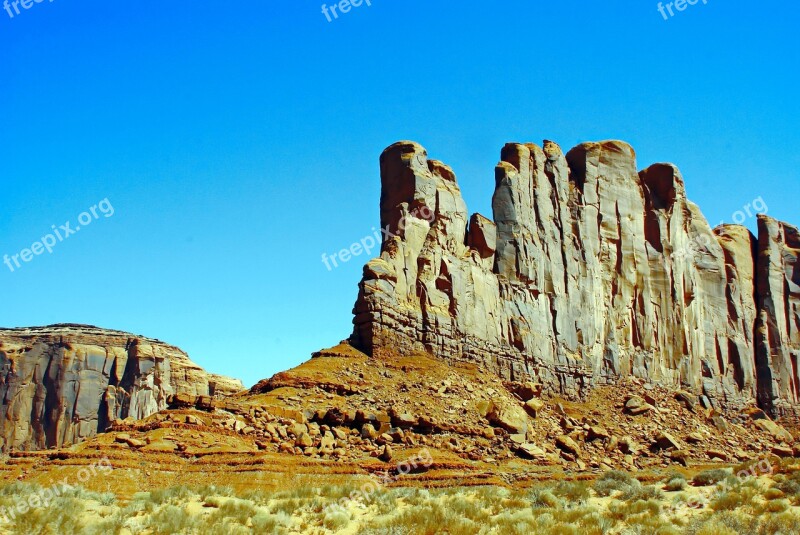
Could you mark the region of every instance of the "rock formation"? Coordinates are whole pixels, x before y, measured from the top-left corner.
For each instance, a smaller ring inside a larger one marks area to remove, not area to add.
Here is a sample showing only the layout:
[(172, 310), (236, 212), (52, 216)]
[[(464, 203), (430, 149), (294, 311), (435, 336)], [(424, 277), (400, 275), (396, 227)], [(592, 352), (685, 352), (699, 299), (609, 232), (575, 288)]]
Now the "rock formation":
[(120, 332), (79, 325), (56, 325), (51, 327), (18, 329), (0, 329), (0, 446), (4, 452), (13, 449), (39, 449), (73, 444), (105, 430), (112, 421), (128, 418), (140, 419), (166, 408), (168, 395), (182, 393), (214, 396), (227, 395), (243, 390), (242, 382), (208, 373), (194, 363), (179, 349), (155, 340)]
[(542, 147), (532, 144), (507, 144), (495, 171), (494, 220), (468, 213), (451, 167), (427, 157), (426, 150), (414, 142), (399, 142), (387, 148), (381, 156), (381, 225), (386, 231), (380, 257), (367, 263), (354, 311), (353, 345), (367, 352), (426, 352), (448, 360), (478, 362), (510, 381), (536, 380), (551, 392), (581, 398), (591, 386), (614, 383), (627, 376), (704, 395), (713, 404), (740, 407), (754, 400), (771, 413), (793, 412), (800, 400), (800, 381), (797, 364), (800, 353), (800, 236), (795, 228), (761, 215), (758, 240), (744, 226), (726, 225), (712, 230), (698, 207), (687, 199), (683, 178), (675, 165), (656, 164), (638, 173), (633, 148), (620, 141), (580, 144), (565, 155), (556, 143), (545, 141)]

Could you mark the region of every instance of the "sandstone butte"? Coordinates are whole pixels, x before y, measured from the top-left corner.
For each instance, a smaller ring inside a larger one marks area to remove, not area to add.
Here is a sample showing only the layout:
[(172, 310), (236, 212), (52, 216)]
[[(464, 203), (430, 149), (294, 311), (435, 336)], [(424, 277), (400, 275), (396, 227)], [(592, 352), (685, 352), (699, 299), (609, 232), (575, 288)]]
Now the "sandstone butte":
[(539, 382), (547, 392), (578, 399), (598, 385), (613, 384), (628, 376), (701, 394), (714, 406), (743, 407), (754, 401), (772, 416), (796, 413), (800, 399), (800, 261), (800, 235), (796, 228), (761, 214), (758, 218), (758, 237), (742, 226), (724, 225), (712, 230), (698, 207), (687, 199), (683, 177), (673, 164), (656, 164), (638, 172), (633, 148), (620, 140), (581, 144), (564, 154), (556, 143), (505, 145), (496, 169), (492, 219), (468, 212), (451, 167), (430, 158), (419, 144), (406, 141), (393, 144), (381, 154), (381, 225), (395, 235), (384, 239), (380, 256), (366, 265), (355, 310), (353, 345), (369, 354), (424, 351), (445, 360), (474, 362), (508, 380)]
[[(3, 466), (2, 477), (11, 480), (42, 471), (42, 458), (54, 463), (47, 471), (73, 465), (106, 450), (120, 466), (134, 467), (144, 455), (159, 476), (204, 478), (238, 477), (247, 484), (267, 484), (269, 469), (280, 475), (285, 455), (319, 458), (321, 465), (299, 464), (307, 473), (329, 470), (327, 463), (351, 463), (360, 470), (378, 470), (370, 461), (406, 457), (421, 447), (432, 448), (443, 479), (451, 478), (454, 466), (482, 480), (487, 466), (522, 457), (539, 464), (628, 469), (725, 459), (754, 459), (761, 451), (800, 456), (795, 438), (767, 415), (795, 429), (799, 392), (797, 360), (800, 355), (800, 236), (794, 227), (765, 216), (758, 217), (758, 238), (741, 226), (710, 227), (697, 206), (687, 200), (682, 176), (674, 165), (656, 164), (638, 173), (633, 148), (619, 141), (581, 144), (564, 155), (556, 143), (545, 141), (542, 148), (532, 144), (506, 144), (496, 169), (492, 219), (468, 213), (452, 170), (411, 141), (393, 144), (381, 154), (381, 224), (395, 235), (384, 240), (380, 256), (366, 265), (354, 311), (354, 331), (349, 340), (244, 391), (239, 382), (204, 372), (176, 347), (125, 333), (75, 325), (0, 330), (0, 419), (3, 451), (14, 453), (16, 462)], [(133, 492), (154, 483), (132, 467), (119, 484)], [(55, 453), (32, 451), (81, 444)], [(251, 462), (266, 472), (255, 477)]]
[(4, 451), (12, 449), (42, 449), (72, 444), (93, 436), (116, 420), (140, 419), (166, 408), (168, 397), (174, 394), (186, 394), (211, 397), (236, 393), (244, 388), (240, 381), (208, 373), (191, 361), (182, 350), (159, 341), (125, 333), (86, 326), (64, 324), (38, 328), (0, 329), (0, 399), (2, 403), (0, 415), (0, 445)]

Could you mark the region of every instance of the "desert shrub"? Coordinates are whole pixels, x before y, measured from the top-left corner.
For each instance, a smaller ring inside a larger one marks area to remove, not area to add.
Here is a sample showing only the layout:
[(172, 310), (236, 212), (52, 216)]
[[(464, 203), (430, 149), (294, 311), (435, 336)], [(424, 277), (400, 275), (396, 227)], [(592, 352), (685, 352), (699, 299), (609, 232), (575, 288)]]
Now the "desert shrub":
[(732, 471), (727, 469), (714, 469), (701, 472), (694, 476), (692, 483), (696, 486), (709, 486), (717, 484), (725, 480), (732, 475)]
[(777, 488), (773, 487), (766, 490), (763, 494), (764, 499), (768, 501), (776, 500), (785, 498), (785, 493)]
[(491, 518), (491, 525), (499, 533), (514, 535), (527, 535), (532, 532), (532, 527), (536, 520), (532, 509), (527, 508), (516, 510), (507, 510), (502, 512)]
[(398, 494), (393, 491), (388, 491), (386, 492), (381, 492), (374, 496), (373, 503), (378, 508), (378, 515), (385, 515), (396, 510), (397, 506)]
[[(489, 515), (484, 513), (483, 504), (490, 505), (492, 501), (478, 496), (476, 501), (472, 500), (472, 496), (467, 496), (462, 494), (442, 498), (438, 498), (441, 502), (450, 512), (459, 516), (473, 521), (477, 523), (481, 523), (487, 520)], [(507, 500), (497, 500), (497, 504), (504, 508), (514, 509), (507, 505)], [(496, 513), (500, 513), (499, 509)]]
[(761, 521), (758, 531), (759, 535), (784, 535), (800, 533), (800, 516), (793, 513), (787, 512), (785, 513), (769, 515)]
[(60, 497), (52, 501), (49, 506), (32, 508), (22, 515), (17, 515), (12, 525), (7, 527), (14, 534), (63, 533), (78, 533), (82, 527), (78, 517), (85, 509), (84, 503), (73, 498), (66, 498)]
[(788, 500), (783, 499), (777, 500), (769, 501), (765, 503), (762, 510), (768, 513), (782, 513), (786, 511), (790, 508), (790, 504)]
[(545, 488), (536, 488), (531, 491), (530, 496), (530, 500), (533, 508), (537, 509), (550, 508), (556, 509), (562, 507), (562, 501), (553, 494), (552, 490)]
[(439, 533), (445, 525), (450, 535), (472, 535), (480, 531), (480, 527), (475, 522), (452, 513), (438, 500), (430, 500), (422, 505), (403, 509), (391, 519), (391, 526), (408, 529), (410, 533), (430, 534)]
[(172, 503), (172, 504), (185, 502), (196, 495), (187, 486), (178, 486), (170, 488), (154, 490), (149, 493), (149, 501), (157, 505)]
[(595, 483), (593, 487), (598, 496), (605, 497), (609, 496), (613, 493), (619, 491), (623, 491), (627, 489), (632, 485), (639, 482), (626, 473), (619, 471), (610, 471), (603, 474)]
[(779, 490), (792, 499), (792, 500), (796, 505), (800, 504), (800, 472), (795, 472), (786, 476), (775, 476), (776, 485), (773, 487)]
[(568, 502), (575, 503), (585, 503), (591, 496), (589, 487), (586, 482), (577, 481), (573, 482), (562, 482), (557, 485), (553, 491), (555, 495), (562, 498)]
[(106, 492), (98, 494), (97, 502), (104, 506), (111, 506), (118, 500), (115, 494), (111, 492)]
[(286, 532), (292, 523), (291, 517), (282, 514), (274, 515), (270, 514), (265, 511), (259, 511), (252, 519), (252, 528), (255, 533), (281, 533)]
[(684, 490), (687, 486), (687, 482), (685, 478), (679, 477), (675, 477), (668, 480), (665, 484), (663, 490), (667, 492), (675, 492)]
[(740, 535), (740, 532), (725, 525), (716, 518), (713, 518), (709, 520), (705, 520), (697, 526), (695, 530), (685, 532), (690, 533), (693, 535)]
[(569, 526), (569, 529), (578, 528), (580, 533), (586, 535), (591, 535), (595, 534), (600, 535), (609, 531), (614, 525), (613, 521), (604, 517), (595, 507), (584, 505), (571, 508), (551, 511), (551, 515), (558, 526)]
[[(92, 522), (83, 526), (80, 531), (81, 535), (102, 535), (115, 534), (119, 533), (125, 525), (125, 519), (117, 511), (115, 514), (108, 518), (101, 519), (92, 521)], [(135, 531), (128, 530), (135, 534), (137, 532)]]
[(13, 483), (0, 487), (0, 496), (8, 496), (17, 497), (26, 496), (38, 492), (43, 488), (39, 485), (34, 483), (18, 482), (13, 482)]
[(297, 510), (308, 504), (304, 499), (298, 498), (291, 499), (277, 500), (271, 504), (270, 508), (272, 513), (282, 513), (292, 515)]
[(250, 535), (254, 532), (251, 529), (226, 519), (220, 523), (210, 524), (200, 532), (192, 533), (187, 535), (213, 535)]
[(727, 491), (720, 494), (710, 502), (710, 507), (715, 511), (731, 511), (739, 509), (750, 504), (751, 499), (736, 491)]
[(191, 533), (200, 527), (201, 523), (183, 508), (170, 504), (165, 504), (149, 516), (147, 523), (147, 527), (156, 535), (171, 535), (176, 534)]
[(739, 534), (753, 534), (758, 533), (759, 519), (753, 515), (732, 511), (722, 511), (714, 514), (712, 518), (714, 521), (715, 525), (720, 525)]
[(256, 507), (250, 502), (233, 498), (227, 498), (220, 503), (218, 508), (209, 515), (208, 523), (224, 523), (224, 520), (229, 520), (235, 523), (243, 525), (247, 524), (247, 521), (258, 513)]
[(323, 523), (326, 528), (335, 531), (345, 528), (350, 522), (351, 518), (350, 513), (342, 509), (338, 509), (330, 512), (325, 515)]
[(235, 494), (233, 489), (227, 486), (205, 485), (195, 489), (194, 494), (198, 495), (200, 500), (203, 501), (210, 497), (233, 497)]
[(637, 481), (632, 485), (631, 485), (622, 491), (622, 493), (618, 498), (625, 501), (638, 501), (659, 500), (663, 499), (663, 492), (659, 489), (653, 486), (643, 486)]
[(639, 515), (650, 516), (658, 516), (661, 512), (661, 504), (653, 500), (645, 501), (639, 501), (631, 502), (618, 502), (610, 504), (606, 516), (611, 519), (619, 522), (623, 521), (628, 522), (634, 517)]

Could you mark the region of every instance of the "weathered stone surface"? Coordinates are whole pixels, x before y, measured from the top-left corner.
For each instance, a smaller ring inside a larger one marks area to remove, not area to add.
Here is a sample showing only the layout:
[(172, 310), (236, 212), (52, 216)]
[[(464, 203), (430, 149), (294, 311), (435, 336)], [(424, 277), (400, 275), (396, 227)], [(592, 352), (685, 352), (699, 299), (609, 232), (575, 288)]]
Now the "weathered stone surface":
[(175, 394), (184, 395), (180, 399), (231, 394), (244, 389), (240, 382), (208, 373), (191, 361), (186, 354), (177, 348), (158, 341), (121, 332), (76, 325), (57, 325), (49, 327), (21, 329), (0, 329), (0, 450), (32, 450), (74, 444), (105, 430), (111, 422), (128, 418), (141, 419), (167, 407), (167, 398)]
[(528, 420), (526, 412), (520, 407), (515, 406), (507, 407), (495, 406), (493, 410), (489, 413), (487, 417), (490, 422), (504, 429), (510, 433), (523, 435), (527, 432), (528, 426)]
[(577, 443), (570, 437), (565, 435), (561, 435), (556, 440), (556, 446), (562, 450), (575, 456), (580, 457), (581, 455), (581, 450)]
[(775, 440), (792, 443), (794, 439), (791, 433), (781, 426), (770, 420), (764, 419), (754, 420), (754, 425), (763, 431), (771, 435)]
[(381, 155), (381, 225), (388, 230), (379, 257), (367, 263), (354, 311), (353, 345), (371, 354), (427, 352), (444, 359), (475, 362), (511, 381), (540, 383), (546, 392), (578, 398), (594, 385), (614, 383), (631, 376), (703, 397), (711, 406), (743, 407), (755, 398), (768, 412), (796, 408), (800, 394), (796, 363), (800, 344), (800, 270), (797, 262), (800, 238), (796, 229), (762, 216), (758, 241), (745, 228), (729, 225), (712, 230), (697, 206), (687, 199), (683, 178), (675, 166), (657, 163), (638, 173), (633, 148), (619, 141), (580, 144), (565, 155), (557, 144), (546, 140), (542, 146), (515, 143), (504, 146), (495, 173), (492, 222), (480, 215), (469, 216), (451, 168), (428, 158), (425, 149), (413, 142), (398, 142)]
[(523, 407), (526, 412), (532, 417), (537, 417), (544, 408), (545, 404), (542, 400), (538, 399), (531, 399), (525, 403)]
[(660, 433), (656, 438), (654, 443), (654, 447), (658, 449), (674, 449), (678, 450), (681, 449), (679, 442), (673, 437), (668, 433)]
[(517, 451), (522, 456), (526, 458), (533, 459), (546, 459), (546, 452), (536, 445), (531, 443), (524, 443), (519, 446)]
[(758, 368), (758, 397), (761, 407), (768, 412), (780, 414), (800, 403), (800, 278), (800, 233), (796, 228), (766, 216), (760, 216), (758, 221), (759, 233), (757, 250), (758, 266), (756, 281), (758, 301), (758, 318), (756, 326), (756, 361)]
[(626, 412), (634, 416), (646, 413), (653, 409), (652, 405), (648, 404), (642, 397), (638, 396), (633, 396), (626, 402), (625, 407)]

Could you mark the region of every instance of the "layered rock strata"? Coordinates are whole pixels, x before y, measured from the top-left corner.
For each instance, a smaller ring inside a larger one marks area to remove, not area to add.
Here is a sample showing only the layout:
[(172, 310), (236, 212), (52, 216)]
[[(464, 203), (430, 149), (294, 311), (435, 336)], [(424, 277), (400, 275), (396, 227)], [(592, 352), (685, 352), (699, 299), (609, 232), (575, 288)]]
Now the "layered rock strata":
[(469, 215), (451, 167), (427, 157), (426, 150), (414, 142), (399, 142), (387, 148), (381, 156), (381, 226), (388, 229), (380, 256), (366, 264), (356, 305), (352, 343), (367, 352), (426, 352), (445, 359), (477, 362), (508, 380), (536, 379), (549, 391), (579, 398), (593, 385), (613, 383), (632, 375), (663, 385), (694, 390), (717, 404), (742, 406), (754, 400), (773, 413), (795, 408), (800, 397), (797, 361), (800, 351), (800, 263), (800, 242), (796, 228), (760, 215), (758, 240), (744, 227), (728, 225), (712, 230), (699, 208), (687, 199), (683, 178), (675, 165), (655, 164), (638, 173), (633, 148), (620, 141), (581, 144), (564, 154), (556, 143), (545, 141), (542, 145), (506, 144), (496, 169), (492, 221), (478, 214)]
[(42, 449), (74, 444), (105, 430), (111, 422), (131, 417), (141, 419), (166, 408), (168, 396), (180, 393), (211, 396), (227, 395), (243, 390), (243, 385), (237, 380), (208, 373), (191, 361), (182, 350), (159, 341), (121, 332), (76, 325), (57, 325), (44, 328), (0, 329), (0, 446), (4, 452), (14, 449)]

